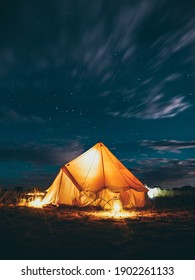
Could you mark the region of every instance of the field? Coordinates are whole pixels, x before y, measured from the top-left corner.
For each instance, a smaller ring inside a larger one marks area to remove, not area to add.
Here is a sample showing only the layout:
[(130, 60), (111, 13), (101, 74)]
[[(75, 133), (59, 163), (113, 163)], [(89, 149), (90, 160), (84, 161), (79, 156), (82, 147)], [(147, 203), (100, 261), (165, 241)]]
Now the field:
[(19, 207), (15, 205), (0, 205), (0, 259), (95, 259), (183, 259), (195, 259), (195, 210), (193, 201), (189, 204), (183, 203), (179, 208), (175, 200), (175, 207), (172, 207), (173, 200), (168, 200), (165, 207), (162, 201), (154, 203), (144, 210), (131, 210), (128, 217), (124, 218), (119, 218), (108, 217), (103, 213), (91, 208), (83, 210), (69, 207), (61, 208), (53, 207), (40, 209), (24, 207)]

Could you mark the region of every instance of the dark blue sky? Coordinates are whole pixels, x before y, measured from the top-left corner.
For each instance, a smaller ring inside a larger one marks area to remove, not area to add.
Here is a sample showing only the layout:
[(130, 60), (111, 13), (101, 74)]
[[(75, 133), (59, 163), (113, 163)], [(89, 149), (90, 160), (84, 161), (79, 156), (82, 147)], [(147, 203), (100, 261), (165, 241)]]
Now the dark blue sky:
[(187, 185), (195, 185), (195, 60), (195, 1), (165, 1), (161, 0), (127, 1), (76, 1), (72, 0), (60, 1), (20, 1), (4, 1), (0, 5), (0, 109), (0, 186), (11, 188), (15, 186), (31, 187), (38, 186), (45, 188), (51, 184), (61, 165), (74, 158), (99, 141), (103, 142), (141, 181), (149, 186), (158, 185), (166, 188)]

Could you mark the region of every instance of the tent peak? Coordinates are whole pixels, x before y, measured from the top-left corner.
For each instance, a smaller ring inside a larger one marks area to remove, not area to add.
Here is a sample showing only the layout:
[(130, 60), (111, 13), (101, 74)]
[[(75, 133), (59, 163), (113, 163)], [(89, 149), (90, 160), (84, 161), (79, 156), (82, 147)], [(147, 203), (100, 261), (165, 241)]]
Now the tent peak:
[(103, 142), (102, 141), (98, 141), (95, 145), (99, 145), (98, 144), (101, 146), (105, 146)]

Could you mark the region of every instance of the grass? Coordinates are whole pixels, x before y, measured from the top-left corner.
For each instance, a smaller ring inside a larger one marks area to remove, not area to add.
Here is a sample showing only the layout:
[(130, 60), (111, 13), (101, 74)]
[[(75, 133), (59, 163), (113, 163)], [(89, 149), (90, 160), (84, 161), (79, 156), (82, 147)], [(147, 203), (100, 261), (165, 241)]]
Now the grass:
[(95, 208), (79, 209), (75, 207), (63, 207), (59, 208), (55, 207), (40, 209), (24, 207), (18, 207), (12, 204), (10, 205), (1, 204), (0, 209), (0, 259), (108, 259), (195, 259), (195, 216), (194, 201), (190, 197), (185, 199), (181, 198), (159, 199), (151, 202), (147, 208), (140, 210), (135, 209), (130, 211), (130, 217), (117, 219), (110, 217), (100, 216)]

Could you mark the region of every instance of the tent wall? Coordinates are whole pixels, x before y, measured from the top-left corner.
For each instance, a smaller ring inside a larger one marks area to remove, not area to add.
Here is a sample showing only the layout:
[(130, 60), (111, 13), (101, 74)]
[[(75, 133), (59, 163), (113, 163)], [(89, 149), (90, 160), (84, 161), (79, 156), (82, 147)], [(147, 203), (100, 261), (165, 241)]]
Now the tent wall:
[(76, 205), (78, 200), (79, 200), (80, 193), (79, 191), (72, 182), (66, 174), (61, 170), (61, 182), (60, 184), (58, 193), (56, 201), (57, 204), (75, 205)]
[(142, 207), (144, 207), (146, 202), (146, 193), (144, 192), (138, 192), (132, 189), (130, 189), (121, 194), (121, 200), (124, 208)]
[(58, 195), (59, 188), (61, 180), (61, 175), (62, 177), (61, 169), (60, 171), (52, 184), (47, 190), (46, 192), (47, 192), (42, 202), (43, 205), (50, 204), (56, 204)]
[(42, 202), (44, 204), (42, 205), (51, 204), (57, 204), (55, 205), (61, 204), (72, 205), (76, 205), (79, 200), (80, 193), (78, 190), (66, 174), (61, 170), (60, 171), (50, 188), (47, 191), (47, 193)]

